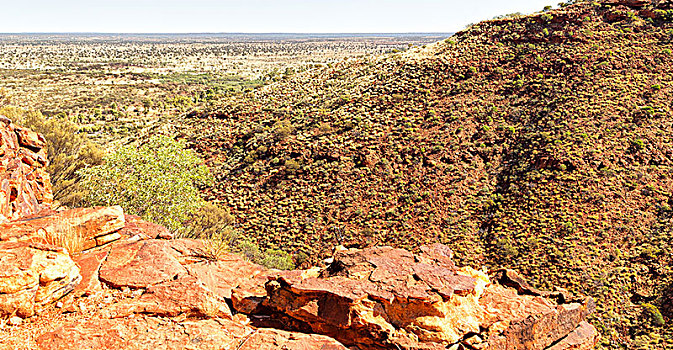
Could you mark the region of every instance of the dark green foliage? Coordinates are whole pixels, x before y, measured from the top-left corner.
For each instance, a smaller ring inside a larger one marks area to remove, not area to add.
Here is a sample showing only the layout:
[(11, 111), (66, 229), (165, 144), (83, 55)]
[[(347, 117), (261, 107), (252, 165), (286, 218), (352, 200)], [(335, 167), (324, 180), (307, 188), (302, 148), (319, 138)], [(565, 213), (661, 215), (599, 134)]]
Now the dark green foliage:
[[(180, 235), (191, 234), (199, 234), (185, 225), (205, 204), (197, 188), (212, 183), (212, 176), (201, 160), (193, 151), (185, 149), (185, 143), (166, 136), (155, 136), (143, 142), (120, 147), (105, 156), (103, 164), (82, 169), (77, 172), (82, 178), (81, 186), (88, 190), (85, 200), (88, 205), (121, 205), (127, 212), (161, 224)], [(205, 220), (225, 215), (213, 209)]]

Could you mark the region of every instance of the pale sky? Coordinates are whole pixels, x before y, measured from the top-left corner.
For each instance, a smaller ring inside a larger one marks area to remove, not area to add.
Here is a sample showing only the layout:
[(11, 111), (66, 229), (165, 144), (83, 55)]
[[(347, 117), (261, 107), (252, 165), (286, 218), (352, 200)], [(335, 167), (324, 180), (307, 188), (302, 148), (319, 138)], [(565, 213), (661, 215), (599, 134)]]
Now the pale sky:
[(391, 33), (414, 32), (454, 32), (462, 29), (468, 24), (503, 14), (515, 12), (529, 13), (541, 10), (546, 5), (556, 5), (558, 0), (387, 0), (207, 0), (0, 0), (0, 33), (39, 32), (159, 33), (212, 33), (233, 32), (256, 33)]

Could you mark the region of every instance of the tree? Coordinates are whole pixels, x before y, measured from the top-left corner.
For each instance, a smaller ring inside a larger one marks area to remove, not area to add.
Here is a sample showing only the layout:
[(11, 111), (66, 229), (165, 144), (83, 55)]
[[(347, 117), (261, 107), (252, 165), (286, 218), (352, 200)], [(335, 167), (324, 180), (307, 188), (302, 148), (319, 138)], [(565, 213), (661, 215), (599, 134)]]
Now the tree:
[(166, 136), (155, 136), (145, 142), (123, 146), (104, 157), (104, 164), (83, 169), (77, 173), (82, 176), (82, 187), (89, 189), (85, 199), (89, 205), (121, 205), (129, 213), (138, 215), (150, 221), (162, 224), (180, 236), (189, 233), (186, 224), (194, 213), (206, 204), (200, 196), (198, 187), (212, 184), (213, 179), (208, 169), (194, 151), (186, 149), (185, 141), (178, 141)]

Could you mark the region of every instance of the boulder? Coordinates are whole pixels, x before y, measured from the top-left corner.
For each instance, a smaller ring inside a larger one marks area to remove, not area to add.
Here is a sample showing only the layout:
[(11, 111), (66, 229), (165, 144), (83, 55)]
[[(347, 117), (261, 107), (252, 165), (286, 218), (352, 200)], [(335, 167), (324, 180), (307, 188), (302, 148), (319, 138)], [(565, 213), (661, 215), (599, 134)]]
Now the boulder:
[(81, 279), (79, 268), (64, 249), (55, 246), (26, 242), (0, 242), (0, 318), (6, 316), (15, 314), (21, 317), (28, 317), (34, 315), (37, 307), (51, 303), (73, 290), (77, 286)]
[(572, 332), (556, 344), (548, 348), (548, 350), (586, 350), (593, 349), (598, 339), (598, 333), (595, 327), (585, 321), (582, 321), (573, 332)]
[(138, 216), (134, 215), (125, 215), (125, 219), (126, 223), (125, 227), (118, 232), (122, 235), (130, 237), (137, 237), (140, 239), (170, 239), (174, 238), (172, 233), (168, 229), (161, 225), (145, 221)]
[(187, 271), (177, 259), (178, 254), (167, 241), (157, 240), (147, 240), (129, 243), (120, 243), (113, 246), (106, 260), (100, 269), (99, 276), (101, 281), (115, 288), (127, 287), (132, 288), (146, 288), (153, 285), (176, 279), (181, 276), (187, 275)]
[(97, 250), (95, 251), (91, 251), (80, 255), (73, 258), (75, 262), (80, 268), (80, 272), (82, 279), (73, 292), (74, 296), (91, 295), (102, 292), (102, 286), (98, 277), (100, 267), (103, 261), (107, 258), (108, 252), (107, 250)]
[[(376, 247), (363, 250), (351, 249), (337, 252), (331, 265), (324, 270), (290, 271), (271, 274), (266, 285), (267, 299), (263, 301), (264, 306), (309, 325), (313, 332), (330, 336), (349, 346), (357, 346), (363, 349), (440, 349), (460, 343), (467, 346), (494, 349), (544, 349), (574, 332), (593, 309), (593, 301), (588, 299), (582, 303), (559, 304), (542, 296), (522, 295), (516, 289), (493, 283), (485, 273), (469, 268), (457, 268), (451, 260), (452, 252), (445, 246), (437, 244), (420, 248), (422, 252), (416, 255), (404, 250), (387, 247)], [(584, 340), (591, 344), (596, 339), (589, 336)], [(536, 290), (518, 280), (529, 290)]]
[(183, 315), (187, 317), (198, 317), (202, 318), (215, 317), (231, 317), (231, 312), (225, 300), (217, 296), (194, 276), (183, 275), (174, 280), (168, 280), (156, 285), (150, 285), (139, 298), (120, 302), (105, 310), (105, 314), (110, 317), (127, 317), (134, 314), (145, 314), (172, 317)]

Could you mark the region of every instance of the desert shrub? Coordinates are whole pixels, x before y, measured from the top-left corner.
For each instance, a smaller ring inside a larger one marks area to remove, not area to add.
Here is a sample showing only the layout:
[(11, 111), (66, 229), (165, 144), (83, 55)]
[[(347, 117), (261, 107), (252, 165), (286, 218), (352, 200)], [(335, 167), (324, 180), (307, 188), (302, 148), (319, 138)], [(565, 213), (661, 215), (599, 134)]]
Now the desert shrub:
[(81, 227), (75, 227), (69, 222), (72, 218), (67, 216), (65, 217), (57, 217), (49, 228), (45, 230), (46, 232), (45, 238), (47, 243), (64, 248), (72, 255), (73, 254), (82, 251), (84, 244), (84, 229)]
[(665, 322), (663, 317), (661, 313), (658, 308), (654, 305), (649, 303), (645, 303), (641, 305), (643, 312), (644, 317), (652, 326), (659, 327), (663, 326)]
[(11, 100), (11, 99), (8, 92), (5, 88), (0, 88), (0, 107), (2, 107), (10, 104)]
[(295, 268), (292, 257), (289, 253), (280, 250), (272, 249), (267, 249), (263, 254), (262, 252), (256, 243), (249, 239), (244, 239), (237, 242), (237, 244), (230, 249), (236, 253), (240, 254), (250, 261), (272, 269), (287, 270)]
[(277, 141), (282, 141), (286, 139), (293, 134), (295, 130), (290, 121), (286, 120), (284, 121), (280, 121), (275, 123), (273, 131), (273, 138)]
[(294, 264), (291, 255), (281, 250), (267, 249), (264, 254), (262, 258), (258, 263), (268, 268), (283, 270), (289, 270), (294, 268)]
[(150, 221), (162, 224), (180, 236), (191, 232), (184, 225), (205, 203), (199, 193), (199, 187), (211, 184), (213, 180), (209, 171), (195, 152), (185, 148), (185, 142), (175, 140), (166, 136), (155, 136), (144, 142), (122, 146), (104, 157), (103, 164), (78, 170), (78, 174), (82, 177), (82, 186), (88, 190), (85, 200), (88, 205), (121, 205), (129, 213), (138, 215)]
[(288, 172), (293, 173), (300, 169), (301, 167), (301, 165), (295, 160), (292, 159), (288, 160), (284, 163), (285, 167)]
[(7, 107), (0, 109), (0, 115), (5, 115), (19, 125), (40, 133), (44, 136), (46, 145), (45, 149), (49, 164), (46, 170), (50, 175), (55, 200), (62, 205), (71, 207), (80, 206), (83, 198), (86, 194), (80, 184), (81, 177), (76, 172), (86, 167), (102, 164), (102, 151), (84, 135), (79, 133), (77, 125), (68, 120), (61, 118), (48, 119), (38, 111), (27, 111), (22, 109)]
[(516, 248), (508, 239), (502, 238), (497, 241), (495, 245), (496, 250), (498, 254), (504, 257), (510, 258), (515, 257), (519, 254), (518, 250)]
[(236, 231), (230, 227), (227, 226), (220, 230), (214, 231), (203, 241), (204, 245), (204, 256), (210, 260), (218, 260), (222, 255), (230, 250), (238, 235)]
[(232, 247), (232, 251), (233, 251), (243, 256), (250, 261), (255, 262), (260, 261), (262, 256), (259, 246), (255, 243), (248, 239), (244, 239), (239, 241), (235, 247)]
[[(183, 237), (194, 238), (226, 239), (229, 236), (228, 243), (230, 246), (235, 238), (235, 236), (229, 226), (235, 221), (229, 210), (212, 203), (204, 202), (202, 206), (196, 209), (188, 215), (188, 219), (184, 226)], [(224, 235), (225, 232), (229, 234)]]

